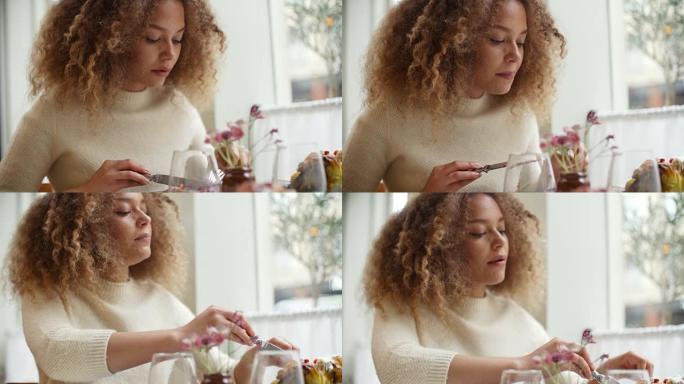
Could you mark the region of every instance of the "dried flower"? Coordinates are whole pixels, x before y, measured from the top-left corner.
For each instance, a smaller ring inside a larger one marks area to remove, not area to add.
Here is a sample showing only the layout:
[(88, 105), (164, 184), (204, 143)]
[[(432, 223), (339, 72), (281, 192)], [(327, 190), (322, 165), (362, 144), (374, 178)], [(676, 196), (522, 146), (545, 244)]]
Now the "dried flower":
[(229, 366), (228, 364), (229, 360), (228, 355), (221, 351), (221, 346), (228, 340), (229, 330), (227, 329), (220, 330), (213, 327), (209, 327), (206, 335), (195, 335), (182, 339), (182, 349), (191, 352), (197, 363), (201, 366), (204, 373), (207, 374), (226, 373)]
[(277, 136), (279, 132), (277, 128), (272, 129), (266, 134), (254, 143), (252, 143), (252, 135), (248, 135), (248, 142), (247, 147), (240, 143), (247, 133), (252, 132), (254, 123), (258, 120), (265, 118), (258, 105), (253, 105), (250, 109), (250, 116), (248, 120), (240, 119), (226, 124), (226, 129), (206, 138), (205, 143), (212, 145), (219, 165), (222, 169), (233, 168), (251, 168), (254, 158), (260, 153), (276, 144), (282, 144), (282, 141), (278, 141)]

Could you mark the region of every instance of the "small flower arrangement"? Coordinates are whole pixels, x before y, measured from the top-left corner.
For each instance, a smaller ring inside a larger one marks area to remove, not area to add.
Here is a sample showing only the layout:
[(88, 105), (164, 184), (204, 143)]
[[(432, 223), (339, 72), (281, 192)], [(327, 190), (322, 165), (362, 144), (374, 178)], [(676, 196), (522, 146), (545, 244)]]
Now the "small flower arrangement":
[(587, 151), (586, 144), (589, 132), (592, 126), (602, 124), (598, 119), (597, 112), (592, 110), (587, 115), (584, 126), (577, 124), (571, 127), (564, 127), (564, 134), (557, 135), (546, 134), (542, 139), (540, 145), (542, 151), (548, 153), (558, 174), (565, 173), (582, 173), (587, 171), (588, 163), (588, 159), (595, 156), (600, 156), (608, 152), (614, 152), (618, 147), (611, 145), (615, 137), (612, 134), (607, 136)]
[[(254, 124), (259, 120), (264, 119), (264, 115), (260, 109), (259, 105), (253, 105), (250, 109), (249, 119), (247, 121), (240, 119), (233, 122), (227, 122), (225, 130), (209, 136), (205, 139), (205, 143), (211, 145), (214, 149), (218, 164), (222, 169), (237, 168), (251, 168), (254, 159), (262, 152), (270, 148), (278, 148), (284, 144), (278, 135), (279, 132), (277, 128), (272, 129), (264, 135), (254, 142), (252, 142), (252, 132)], [(247, 146), (243, 145), (241, 141), (247, 133)]]
[(227, 353), (223, 353), (221, 347), (224, 343), (228, 341), (228, 336), (230, 332), (226, 330), (220, 330), (213, 327), (209, 327), (206, 335), (196, 335), (182, 340), (182, 349), (191, 352), (202, 373), (206, 375), (221, 374), (227, 374), (229, 366), (229, 358)]
[[(536, 362), (540, 366), (548, 384), (577, 384), (584, 381), (578, 376), (570, 377), (561, 373), (563, 365), (573, 362), (575, 353), (590, 344), (596, 343), (590, 329), (585, 329), (582, 334), (581, 342), (576, 351), (565, 349), (549, 353), (535, 358)], [(608, 358), (608, 354), (602, 354), (599, 358), (601, 362)]]

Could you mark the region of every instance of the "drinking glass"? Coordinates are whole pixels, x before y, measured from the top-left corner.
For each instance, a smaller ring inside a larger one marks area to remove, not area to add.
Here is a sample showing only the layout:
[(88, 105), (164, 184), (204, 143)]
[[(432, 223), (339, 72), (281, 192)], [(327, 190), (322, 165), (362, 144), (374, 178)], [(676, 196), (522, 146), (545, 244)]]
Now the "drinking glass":
[(647, 370), (608, 370), (606, 373), (609, 378), (608, 381), (609, 384), (651, 384), (651, 379)]
[(219, 171), (213, 151), (205, 150), (193, 150), (174, 151), (171, 165), (169, 185), (174, 189), (190, 192), (216, 192), (220, 191), (223, 173)]
[(250, 383), (253, 384), (270, 384), (277, 379), (281, 382), (285, 382), (295, 384), (304, 384), (303, 375), (299, 358), (298, 352), (293, 350), (271, 351), (262, 350), (257, 353), (252, 369)]
[(180, 353), (157, 353), (153, 355), (149, 375), (149, 384), (192, 384), (196, 383), (196, 372), (194, 360), (192, 354), (185, 352)]
[(510, 154), (504, 178), (504, 192), (551, 192), (556, 190), (556, 183), (551, 162), (547, 154), (533, 153), (527, 153), (523, 154)]
[(313, 143), (297, 143), (295, 144), (288, 144), (286, 150), (280, 152), (278, 156), (278, 161), (274, 166), (274, 183), (301, 192), (327, 192), (327, 180), (325, 170), (325, 165), (317, 144)]
[(500, 382), (500, 384), (543, 384), (544, 382), (542, 372), (538, 370), (518, 370), (508, 369), (503, 371)]
[(617, 151), (599, 156), (590, 160), (589, 167), (589, 176), (592, 187), (601, 191), (616, 192), (661, 192), (661, 182), (657, 162), (654, 158), (651, 151), (647, 150), (627, 150), (625, 151)]

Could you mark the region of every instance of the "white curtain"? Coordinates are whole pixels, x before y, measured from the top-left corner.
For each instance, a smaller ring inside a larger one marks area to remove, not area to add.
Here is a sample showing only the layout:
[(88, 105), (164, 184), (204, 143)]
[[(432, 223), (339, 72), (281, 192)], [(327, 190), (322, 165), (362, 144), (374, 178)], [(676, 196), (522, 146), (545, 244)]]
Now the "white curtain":
[[(608, 178), (609, 172), (613, 173), (613, 182), (615, 186), (623, 186), (632, 177), (632, 173), (648, 158), (659, 158), (684, 157), (684, 106), (653, 109), (637, 110), (621, 113), (604, 113), (598, 115), (603, 124), (593, 126), (589, 133), (589, 148), (597, 148), (591, 153), (590, 176), (592, 185), (599, 187), (609, 183)], [(621, 156), (617, 157), (611, 171), (611, 155), (609, 151), (601, 151), (601, 141), (610, 135), (614, 135), (615, 139), (611, 145), (616, 145)]]
[[(290, 175), (297, 169), (298, 164), (304, 160), (309, 153), (327, 150), (331, 152), (342, 149), (342, 98), (337, 98), (328, 100), (294, 104), (283, 107), (268, 107), (262, 109), (265, 119), (257, 121), (254, 127), (254, 136), (255, 141), (267, 134), (272, 129), (277, 128), (280, 136), (287, 148), (280, 155), (276, 172), (279, 179), (289, 179)], [(254, 170), (258, 182), (270, 182), (274, 171), (275, 150), (270, 150), (258, 155), (254, 163)]]
[(648, 328), (630, 329), (619, 331), (593, 331), (597, 343), (589, 346), (588, 350), (592, 356), (598, 356), (603, 353), (608, 353), (612, 358), (628, 351), (632, 351), (648, 359), (654, 363), (654, 378), (681, 377), (684, 373), (684, 323), (683, 325)]
[(656, 157), (684, 157), (684, 106), (654, 109), (638, 110), (622, 113), (604, 113), (598, 115), (603, 124), (591, 127), (589, 144), (592, 146), (610, 134), (615, 134), (615, 144), (622, 150), (651, 150)]
[(336, 309), (316, 310), (286, 314), (258, 315), (247, 315), (248, 320), (254, 329), (258, 329), (262, 338), (279, 337), (287, 339), (300, 349), (300, 357), (312, 359), (319, 357), (327, 358), (336, 355), (342, 355), (342, 308)]

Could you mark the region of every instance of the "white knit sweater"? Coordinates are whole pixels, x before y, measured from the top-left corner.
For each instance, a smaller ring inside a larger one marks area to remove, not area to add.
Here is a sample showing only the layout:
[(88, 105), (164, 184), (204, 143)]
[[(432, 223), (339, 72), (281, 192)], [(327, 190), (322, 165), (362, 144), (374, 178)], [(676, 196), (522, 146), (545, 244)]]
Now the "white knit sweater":
[[(390, 192), (418, 192), (423, 189), (434, 167), (456, 161), (472, 161), (484, 165), (507, 161), (510, 154), (539, 153), (539, 134), (536, 118), (531, 112), (521, 111), (514, 115), (509, 105), (502, 104), (499, 98), (492, 96), (484, 96), (479, 99), (470, 99), (450, 108), (445, 116), (437, 117), (428, 110), (419, 108), (398, 110), (395, 105), (387, 105), (365, 111), (358, 120), (345, 146), (344, 182), (343, 187), (345, 192), (374, 192), (382, 179)], [(503, 192), (505, 169), (500, 169), (485, 175), (460, 191), (467, 192)]]
[(62, 191), (85, 184), (105, 160), (116, 160), (133, 159), (153, 173), (169, 174), (173, 151), (202, 146), (205, 136), (205, 128), (198, 112), (181, 93), (170, 88), (150, 88), (141, 92), (120, 92), (112, 109), (90, 116), (82, 105), (68, 100), (62, 106), (49, 95), (40, 97), (25, 115), (14, 135), (10, 149), (0, 163), (0, 191), (36, 191), (46, 175), (55, 190)]
[(24, 331), (28, 345), (37, 362), (41, 384), (74, 383), (90, 382), (100, 384), (123, 383), (148, 383), (150, 364), (146, 364), (113, 374), (109, 371), (106, 361), (107, 344), (112, 332), (132, 332), (171, 329), (184, 325), (194, 318), (191, 311), (166, 289), (153, 282), (132, 280), (126, 283), (100, 282), (96, 293), (89, 291), (81, 291), (77, 294), (71, 293), (67, 295), (68, 308), (57, 298), (32, 300), (28, 298), (22, 299), (22, 312)]
[(511, 357), (522, 356), (535, 350), (550, 339), (543, 327), (527, 312), (513, 301), (507, 298), (489, 293), (485, 298), (469, 300), (465, 309), (458, 312), (450, 310), (448, 314), (449, 326), (445, 325), (433, 312), (425, 308), (419, 308), (415, 317), (409, 313), (400, 313), (393, 305), (384, 305), (385, 312), (376, 311), (373, 330), (372, 349), (374, 363), (380, 380), (384, 384), (446, 384), (449, 367), (454, 356), (461, 355), (484, 357)]

